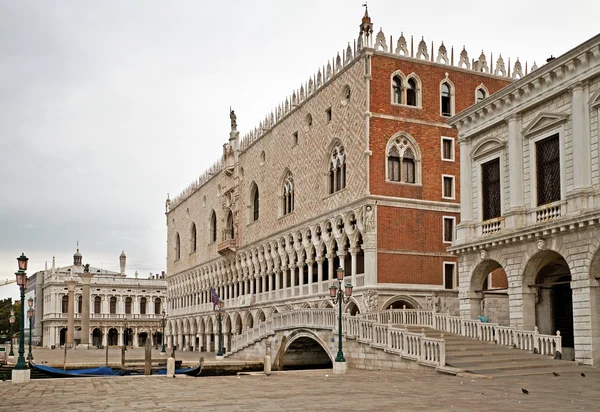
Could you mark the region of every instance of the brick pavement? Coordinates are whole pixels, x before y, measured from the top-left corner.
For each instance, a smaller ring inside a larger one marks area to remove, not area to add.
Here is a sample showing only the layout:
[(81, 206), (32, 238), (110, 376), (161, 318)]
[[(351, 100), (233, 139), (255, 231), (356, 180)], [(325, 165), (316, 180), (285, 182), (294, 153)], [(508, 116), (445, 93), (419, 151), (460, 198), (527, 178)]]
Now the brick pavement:
[[(190, 378), (186, 377), (169, 378), (156, 376), (35, 380), (22, 386), (0, 381), (0, 411), (28, 410), (41, 411), (123, 411), (136, 410), (153, 411), (178, 410), (257, 411), (411, 411), (415, 410), (438, 411), (499, 411), (600, 410), (600, 378), (597, 373), (584, 378), (576, 374), (555, 376), (549, 375), (495, 379), (477, 379), (418, 372), (351, 371), (346, 375), (333, 376), (329, 370), (280, 372), (269, 376), (242, 376)], [(521, 392), (523, 386), (531, 393), (527, 396)]]

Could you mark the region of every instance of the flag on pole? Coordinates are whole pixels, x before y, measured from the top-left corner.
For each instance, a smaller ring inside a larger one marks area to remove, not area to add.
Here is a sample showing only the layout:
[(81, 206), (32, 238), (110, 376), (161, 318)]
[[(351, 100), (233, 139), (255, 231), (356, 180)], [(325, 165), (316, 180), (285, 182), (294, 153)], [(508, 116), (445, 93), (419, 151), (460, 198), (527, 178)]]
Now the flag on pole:
[(213, 311), (219, 301), (219, 297), (215, 289), (211, 287), (211, 301), (213, 304)]

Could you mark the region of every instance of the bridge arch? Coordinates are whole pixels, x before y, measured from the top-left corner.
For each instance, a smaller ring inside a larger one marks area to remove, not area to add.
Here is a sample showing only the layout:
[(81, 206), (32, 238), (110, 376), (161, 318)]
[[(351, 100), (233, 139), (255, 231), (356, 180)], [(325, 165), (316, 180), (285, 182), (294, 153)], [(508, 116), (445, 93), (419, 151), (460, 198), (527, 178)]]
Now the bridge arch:
[(282, 363), (282, 367), (285, 369), (299, 368), (298, 369), (306, 368), (321, 369), (333, 367), (334, 356), (329, 351), (326, 343), (319, 335), (308, 329), (299, 329), (290, 333), (287, 337), (284, 349), (284, 354)]
[(409, 296), (405, 295), (395, 295), (386, 301), (383, 306), (383, 310), (394, 309), (403, 309), (404, 306), (406, 306), (406, 309), (420, 309), (421, 305), (413, 298)]

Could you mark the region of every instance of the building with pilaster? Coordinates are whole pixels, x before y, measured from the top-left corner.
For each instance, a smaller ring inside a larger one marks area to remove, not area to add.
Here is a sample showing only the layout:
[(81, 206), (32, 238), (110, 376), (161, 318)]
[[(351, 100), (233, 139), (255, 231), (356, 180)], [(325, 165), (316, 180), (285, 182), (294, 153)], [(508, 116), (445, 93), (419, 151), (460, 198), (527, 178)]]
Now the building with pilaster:
[(344, 272), (346, 281), (354, 284), (354, 296), (343, 309), (351, 314), (389, 308), (432, 308), (458, 314), (457, 258), (445, 250), (453, 242), (459, 217), (460, 172), (456, 130), (446, 123), (447, 119), (525, 75), (527, 71), (517, 59), (512, 68), (501, 56), (494, 61), (482, 52), (477, 60), (471, 59), (464, 47), (455, 60), (454, 50), (440, 43), (437, 48), (421, 39), (416, 46), (412, 39), (387, 37), (382, 30), (374, 35), (372, 22), (366, 11), (357, 38), (290, 94), (251, 131), (240, 137), (237, 113), (231, 112), (231, 130), (221, 158), (178, 196), (166, 201), (169, 326), (167, 333), (169, 344), (197, 350), (214, 348), (217, 327), (209, 292), (214, 287), (225, 304), (225, 348), (232, 334), (241, 332), (276, 313), (294, 308), (331, 306), (328, 289), (339, 266)]
[[(474, 319), (490, 304), (515, 327), (547, 334), (561, 333), (564, 358), (596, 365), (600, 363), (600, 176), (599, 146), (600, 112), (600, 34), (503, 89), (489, 98), (453, 117), (448, 123), (458, 128), (461, 159), (461, 221), (457, 228), (457, 238), (450, 249), (459, 259), (460, 314)], [(490, 277), (505, 277), (507, 299), (498, 306), (498, 297), (486, 290)]]
[[(34, 337), (41, 336), (41, 344), (46, 347), (57, 347), (67, 344), (86, 344), (86, 339), (81, 331), (87, 328), (89, 332), (87, 342), (91, 346), (110, 346), (123, 345), (126, 339), (128, 345), (143, 346), (147, 338), (152, 338), (153, 345), (162, 344), (161, 311), (165, 309), (166, 291), (166, 282), (164, 272), (144, 278), (139, 277), (137, 271), (132, 278), (125, 275), (126, 257), (124, 252), (119, 256), (120, 272), (116, 272), (88, 266), (82, 263), (82, 254), (77, 250), (73, 257), (73, 264), (66, 267), (56, 267), (53, 257), (52, 268), (37, 272), (32, 276), (36, 281), (29, 286), (35, 293), (36, 311)], [(89, 311), (89, 321), (87, 326), (84, 313)], [(83, 299), (87, 293), (89, 299)]]

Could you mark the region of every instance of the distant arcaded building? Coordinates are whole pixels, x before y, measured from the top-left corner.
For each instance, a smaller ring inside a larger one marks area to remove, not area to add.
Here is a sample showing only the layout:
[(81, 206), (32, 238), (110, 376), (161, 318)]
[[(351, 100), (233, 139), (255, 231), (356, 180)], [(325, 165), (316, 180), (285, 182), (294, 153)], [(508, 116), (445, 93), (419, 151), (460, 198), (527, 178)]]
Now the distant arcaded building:
[[(164, 273), (142, 278), (136, 273), (132, 278), (125, 275), (126, 257), (123, 252), (119, 257), (120, 272), (91, 267), (90, 298), (89, 343), (94, 346), (121, 346), (127, 341), (128, 345), (143, 346), (147, 338), (152, 338), (154, 345), (162, 344), (161, 312), (165, 308), (166, 283)], [(73, 280), (74, 318), (74, 345), (81, 341), (81, 320), (83, 304), (82, 283), (80, 276), (84, 272), (83, 257), (78, 248), (73, 257), (73, 264), (65, 267), (56, 267), (54, 257), (51, 268), (36, 272), (32, 276), (34, 281), (29, 284), (35, 300), (35, 327), (33, 337), (45, 347), (58, 347), (64, 345), (67, 340), (69, 290), (67, 281)]]
[(346, 279), (354, 285), (354, 296), (344, 310), (353, 313), (395, 307), (429, 307), (458, 314), (458, 282), (457, 257), (445, 251), (454, 239), (460, 211), (459, 149), (456, 130), (446, 124), (449, 117), (484, 99), (526, 73), (517, 59), (512, 71), (500, 56), (494, 64), (484, 54), (472, 61), (464, 48), (457, 56), (442, 43), (436, 49), (421, 39), (416, 47), (402, 36), (394, 42), (381, 31), (374, 36), (371, 20), (365, 12), (357, 41), (351, 44), (308, 79), (260, 122), (259, 126), (240, 139), (235, 112), (231, 111), (231, 131), (221, 158), (180, 195), (167, 201), (169, 342), (185, 349), (214, 348), (216, 326), (209, 290), (213, 286), (225, 303), (225, 347), (232, 333), (238, 333), (275, 313), (298, 307), (329, 307), (328, 289), (338, 267), (344, 268)]

